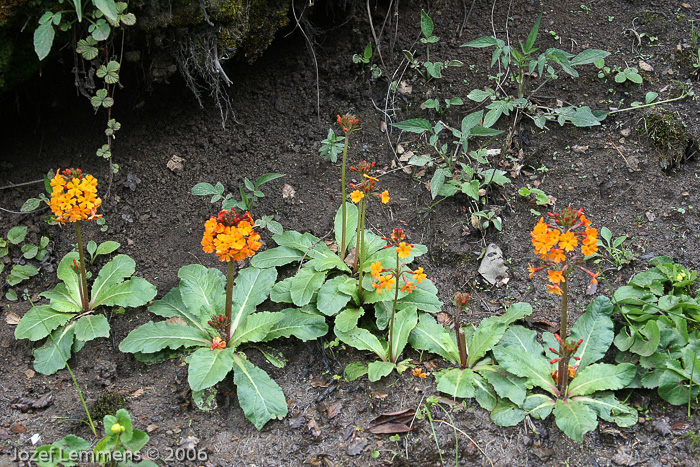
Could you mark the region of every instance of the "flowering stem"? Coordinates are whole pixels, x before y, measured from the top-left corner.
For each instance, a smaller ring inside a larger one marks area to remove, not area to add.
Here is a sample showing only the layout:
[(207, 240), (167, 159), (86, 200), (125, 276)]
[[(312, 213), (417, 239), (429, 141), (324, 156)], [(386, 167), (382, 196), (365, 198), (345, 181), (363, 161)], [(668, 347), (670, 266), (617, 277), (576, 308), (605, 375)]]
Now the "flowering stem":
[(88, 289), (85, 265), (85, 260), (81, 230), (81, 224), (79, 220), (75, 222), (80, 264), (79, 276), (80, 284), (80, 288), (79, 288), (81, 300), (82, 310), (86, 312), (90, 311), (88, 295)]
[(558, 386), (560, 397), (566, 395), (566, 390), (568, 385), (569, 369), (569, 357), (564, 346), (567, 341), (568, 335), (568, 281), (564, 280), (561, 284), (562, 294), (561, 321), (560, 324), (560, 333), (562, 341), (560, 345), (560, 354), (562, 357), (558, 364)]
[(225, 316), (229, 324), (229, 329), (227, 334), (230, 340), (232, 335), (232, 331), (230, 327), (232, 324), (231, 316), (232, 314), (232, 293), (233, 289), (234, 269), (234, 264), (233, 260), (228, 262), (227, 279), (226, 294), (225, 309)]
[(346, 239), (347, 221), (346, 198), (346, 168), (349, 139), (350, 132), (346, 132), (344, 145), (341, 175), (341, 186), (342, 196), (341, 200), (342, 204), (342, 229), (340, 254), (340, 258), (344, 261), (346, 253)]
[(364, 230), (366, 215), (366, 198), (361, 199), (358, 207), (359, 215), (356, 237), (356, 253), (353, 268), (353, 272), (358, 272), (359, 286), (359, 296), (360, 304), (363, 304), (363, 289), (362, 284), (363, 278), (364, 256)]
[(465, 369), (467, 364), (467, 355), (466, 340), (464, 330), (462, 327), (461, 322), (462, 307), (458, 305), (457, 308), (457, 313), (455, 319), (455, 324), (457, 331), (457, 340), (460, 356), (460, 364), (462, 369)]
[(395, 289), (395, 296), (393, 302), (391, 317), (389, 323), (389, 338), (388, 342), (389, 352), (389, 359), (391, 363), (395, 363), (398, 358), (398, 355), (393, 355), (393, 348), (394, 326), (396, 308), (398, 300), (399, 290), (399, 285), (400, 259), (397, 251), (395, 276), (396, 280)]

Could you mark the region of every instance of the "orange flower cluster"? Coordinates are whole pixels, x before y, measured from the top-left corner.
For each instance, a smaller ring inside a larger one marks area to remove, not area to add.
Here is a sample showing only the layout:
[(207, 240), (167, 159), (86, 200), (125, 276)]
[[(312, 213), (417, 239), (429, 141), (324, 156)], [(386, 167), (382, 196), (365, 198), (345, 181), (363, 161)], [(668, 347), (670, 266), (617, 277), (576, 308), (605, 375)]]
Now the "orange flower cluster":
[(254, 222), (249, 212), (241, 216), (233, 209), (227, 210), (222, 210), (217, 217), (212, 216), (205, 224), (205, 230), (201, 244), (206, 254), (215, 252), (220, 261), (227, 262), (232, 260), (239, 261), (252, 256), (261, 248), (260, 235), (254, 231)]
[[(401, 292), (410, 293), (417, 288), (413, 281), (419, 284), (428, 278), (421, 266), (413, 271), (409, 270), (401, 271), (401, 268), (405, 265), (397, 265), (396, 269), (384, 269), (380, 260), (370, 264), (371, 275), (375, 281), (372, 285), (375, 290), (380, 294), (385, 290), (391, 290), (396, 283), (397, 269), (398, 275), (402, 277), (404, 283), (400, 288)], [(413, 245), (398, 240), (406, 238), (402, 229), (395, 229), (391, 237), (395, 244), (387, 247), (394, 246), (397, 248), (397, 254), (399, 258), (405, 258), (409, 256), (412, 249)], [(413, 280), (408, 281), (405, 274), (413, 274)]]
[(97, 180), (91, 175), (84, 175), (80, 169), (67, 169), (58, 172), (51, 182), (52, 192), (49, 205), (56, 221), (62, 224), (84, 220), (92, 220), (103, 216), (96, 214), (96, 209), (101, 205), (102, 201), (97, 195)]
[(352, 132), (358, 128), (359, 120), (351, 114), (346, 114), (342, 116), (337, 115), (337, 122), (341, 127), (346, 134)]
[(387, 204), (390, 199), (389, 192), (386, 190), (380, 194), (375, 194), (374, 192), (378, 179), (370, 175), (370, 174), (376, 163), (370, 163), (363, 161), (357, 167), (350, 167), (351, 170), (358, 172), (362, 179), (361, 185), (350, 184), (351, 187), (356, 189), (350, 195), (351, 200), (357, 205), (366, 196), (374, 194), (380, 199), (383, 204)]
[[(531, 278), (540, 270), (548, 268), (548, 280), (552, 283), (546, 287), (550, 293), (563, 294), (559, 284), (565, 281), (573, 267), (577, 267), (591, 276), (591, 282), (597, 283), (598, 273), (593, 273), (580, 265), (586, 258), (597, 252), (598, 231), (590, 226), (591, 222), (585, 216), (582, 209), (574, 210), (570, 206), (560, 214), (547, 213), (555, 221), (555, 225), (547, 224), (542, 217), (531, 233), (533, 247), (545, 265), (536, 268), (529, 264), (528, 270)], [(582, 256), (577, 256), (575, 251), (578, 246)]]
[(427, 378), (427, 374), (421, 369), (423, 368), (414, 368), (412, 371), (413, 376), (420, 378)]

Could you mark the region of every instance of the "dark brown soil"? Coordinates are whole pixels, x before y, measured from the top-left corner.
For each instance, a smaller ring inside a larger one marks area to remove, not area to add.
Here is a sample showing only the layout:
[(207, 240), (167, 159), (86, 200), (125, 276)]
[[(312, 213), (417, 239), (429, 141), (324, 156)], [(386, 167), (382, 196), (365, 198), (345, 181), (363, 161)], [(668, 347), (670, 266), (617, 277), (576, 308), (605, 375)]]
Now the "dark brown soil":
[[(424, 138), (382, 130), (388, 114), (396, 114), (395, 122), (421, 116), (436, 121), (439, 117), (418, 107), (427, 97), (465, 97), (472, 89), (488, 87), (490, 52), (458, 46), (496, 30), (500, 37), (524, 41), (542, 6), (536, 2), (436, 2), (428, 9), (441, 40), (430, 52), (437, 59), (461, 59), (466, 67), (448, 69), (443, 79), (426, 83), (402, 62), (401, 49), (420, 50), (420, 2), (402, 2), (382, 37), (382, 54), (389, 73), (413, 86), (411, 94), (392, 93), (386, 78), (371, 80), (367, 69), (351, 61), (373, 37), (364, 4), (346, 22), (331, 30), (330, 18), (340, 24), (347, 12), (329, 9), (323, 27), (330, 31), (314, 37), (314, 58), (298, 30), (281, 36), (255, 65), (229, 64), (234, 118), (223, 128), (215, 105), (202, 109), (180, 81), (149, 91), (134, 82), (118, 93), (114, 113), (123, 124), (115, 144), (115, 161), (121, 165), (103, 209), (110, 228), (105, 234), (92, 224), (86, 234), (98, 241), (117, 240), (137, 264), (137, 274), (157, 285), (159, 298), (177, 284), (177, 269), (192, 262), (220, 268), (215, 258), (201, 251), (202, 223), (217, 210), (205, 199), (190, 195), (197, 182), (221, 182), (233, 193), (244, 179), (275, 171), (287, 175), (264, 186), (265, 197), (255, 206), (255, 216), (274, 215), (285, 228), (309, 232), (320, 237), (329, 233), (338, 206), (340, 166), (321, 159), (317, 152), (337, 114), (355, 111), (363, 129), (353, 136), (350, 154), (352, 164), (366, 158), (382, 168), (381, 187), (392, 192), (392, 203), (370, 212), (371, 229), (386, 235), (394, 226), (403, 227), (412, 241), (428, 245), (430, 252), (417, 262), (435, 282), (446, 305), (457, 290), (478, 296), (470, 319), (477, 321), (516, 301), (529, 301), (535, 310), (530, 325), (541, 331), (554, 330), (543, 323), (557, 321), (559, 300), (545, 293), (541, 280), (530, 281), (526, 268), (532, 257), (529, 233), (537, 218), (530, 209), (541, 209), (516, 193), (523, 185), (537, 186), (556, 199), (556, 207), (582, 207), (597, 227), (608, 226), (616, 237), (625, 234), (638, 260), (619, 269), (604, 261), (599, 264), (604, 276), (596, 294), (608, 294), (646, 266), (651, 257), (664, 254), (691, 269), (700, 268), (700, 183), (697, 156), (663, 172), (659, 151), (638, 130), (645, 111), (624, 112), (607, 119), (602, 126), (583, 129), (549, 123), (547, 131), (538, 130), (526, 117), (516, 129), (517, 148), (506, 156), (493, 156), (493, 165), (509, 171), (524, 166), (508, 188), (488, 193), (489, 203), (501, 210), (504, 231), (469, 232), (468, 201), (458, 196), (435, 204), (425, 186), (432, 173), (410, 175), (401, 170), (396, 144), (420, 154), (432, 153)], [(290, 408), (287, 419), (269, 422), (259, 433), (243, 416), (231, 384), (219, 388), (220, 409), (208, 414), (193, 407), (188, 390), (187, 368), (179, 359), (148, 367), (116, 349), (130, 330), (150, 319), (145, 308), (110, 317), (114, 338), (92, 341), (70, 362), (90, 404), (107, 393), (122, 393), (138, 429), (152, 424), (150, 447), (159, 451), (162, 465), (260, 466), (339, 465), (435, 466), (440, 465), (481, 466), (698, 466), (700, 453), (685, 433), (700, 430), (697, 402), (688, 421), (685, 407), (672, 407), (647, 390), (623, 394), (640, 410), (639, 424), (624, 430), (603, 422), (579, 444), (562, 435), (551, 418), (510, 428), (498, 428), (472, 399), (449, 412), (459, 431), (456, 435), (445, 412), (435, 412), (436, 425), (416, 419), (414, 430), (397, 441), (365, 431), (369, 421), (382, 413), (419, 407), (426, 397), (438, 394), (432, 381), (395, 373), (378, 383), (333, 379), (350, 363), (371, 357), (348, 348), (323, 348), (331, 337), (308, 343), (289, 341), (276, 346), (289, 360), (284, 370), (272, 367), (254, 349), (247, 353), (283, 387)], [(678, 50), (691, 42), (691, 22), (700, 13), (697, 2), (663, 1), (595, 0), (545, 2), (538, 47), (557, 47), (576, 53), (588, 47), (611, 51), (605, 65), (638, 66), (640, 59), (652, 66), (641, 85), (599, 79), (594, 66), (584, 66), (578, 79), (562, 76), (541, 90), (543, 102), (585, 103), (595, 110), (626, 106), (654, 90), (665, 100), (678, 90), (676, 82), (693, 80), (691, 63)], [(93, 154), (103, 143), (103, 115), (94, 116), (90, 104), (75, 95), (68, 72), (48, 75), (3, 98), (0, 187), (39, 179), (52, 168), (80, 167), (98, 177), (106, 189), (108, 166)], [(28, 450), (35, 432), (47, 444), (73, 432), (89, 439), (89, 430), (77, 421), (85, 415), (67, 371), (48, 376), (32, 372), (32, 342), (16, 340), (4, 317), (27, 312), (30, 301), (2, 301), (0, 376), (0, 465), (17, 465), (10, 459), (16, 449)], [(39, 195), (41, 184), (0, 190), (0, 235), (15, 225), (30, 225), (31, 236), (49, 235), (55, 263), (72, 248), (73, 230), (45, 225), (42, 214), (14, 215), (28, 197)], [(478, 278), (479, 255), (490, 242), (499, 245), (506, 258), (511, 281), (498, 289)], [(691, 139), (700, 135), (697, 100), (690, 98), (663, 106), (684, 123)], [(209, 461), (186, 462), (165, 458), (193, 436)], [(51, 392), (54, 403), (45, 409), (26, 414), (9, 407), (16, 397), (36, 398)], [(26, 283), (30, 298), (54, 284), (54, 274), (45, 272)], [(585, 283), (572, 282), (574, 316), (578, 316), (593, 297), (582, 293)], [(472, 109), (467, 105), (450, 109), (441, 119), (456, 125)], [(386, 5), (372, 6), (372, 22), (378, 35), (387, 15)], [(183, 171), (175, 173), (165, 166), (174, 154), (185, 159)], [(297, 190), (292, 203), (281, 196), (285, 182)], [(125, 184), (130, 173), (141, 180), (133, 191)], [(329, 419), (328, 408), (340, 402), (340, 414)], [(507, 131), (512, 120), (503, 118), (497, 126)], [(670, 433), (660, 428), (659, 420), (673, 424)], [(504, 139), (496, 139), (488, 147), (501, 148)], [(466, 27), (461, 24), (473, 5)], [(266, 232), (266, 247), (274, 246)]]

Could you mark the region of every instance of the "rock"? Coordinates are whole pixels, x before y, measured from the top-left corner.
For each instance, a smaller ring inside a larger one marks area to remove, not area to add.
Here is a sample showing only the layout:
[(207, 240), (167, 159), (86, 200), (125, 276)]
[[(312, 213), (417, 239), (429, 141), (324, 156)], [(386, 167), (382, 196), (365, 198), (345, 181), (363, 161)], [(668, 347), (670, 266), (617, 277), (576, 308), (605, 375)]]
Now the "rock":
[(493, 286), (504, 279), (508, 278), (507, 269), (504, 263), (503, 255), (501, 249), (495, 244), (489, 244), (483, 259), (479, 267), (478, 272)]
[(177, 174), (181, 173), (184, 169), (184, 165), (185, 159), (174, 154), (167, 163), (166, 165), (168, 169)]

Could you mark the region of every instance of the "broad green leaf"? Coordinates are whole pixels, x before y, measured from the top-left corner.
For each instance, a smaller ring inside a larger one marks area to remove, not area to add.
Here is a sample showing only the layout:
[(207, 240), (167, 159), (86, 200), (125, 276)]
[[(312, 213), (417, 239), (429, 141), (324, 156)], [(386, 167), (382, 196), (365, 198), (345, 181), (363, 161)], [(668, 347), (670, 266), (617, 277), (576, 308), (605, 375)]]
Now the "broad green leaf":
[(34, 32), (33, 39), (34, 49), (40, 61), (47, 57), (52, 47), (55, 35), (55, 31), (50, 21), (39, 25)]
[(358, 320), (364, 313), (363, 308), (349, 308), (344, 310), (337, 315), (335, 319), (335, 329), (342, 332), (346, 333), (350, 332), (357, 327)]
[(450, 331), (437, 322), (434, 317), (426, 313), (420, 313), (418, 323), (411, 333), (409, 339), (409, 343), (414, 349), (427, 351), (439, 355), (445, 359), (455, 364), (459, 362), (459, 351), (455, 342), (452, 339), (444, 340), (440, 337)]
[(187, 347), (200, 346), (209, 348), (212, 338), (207, 334), (196, 328), (180, 324), (171, 324), (163, 321), (156, 323), (151, 321), (131, 331), (119, 346), (120, 351), (131, 353), (154, 353), (166, 348), (173, 349), (177, 349), (181, 347)]
[(590, 64), (603, 59), (609, 55), (610, 55), (610, 52), (594, 49), (586, 49), (578, 54), (574, 57), (569, 62), (572, 66), (576, 66), (581, 65)]
[(601, 296), (597, 298), (587, 307), (587, 311), (576, 321), (571, 330), (571, 339), (576, 341), (583, 339), (577, 351), (576, 356), (580, 357), (579, 366), (579, 371), (583, 370), (586, 366), (601, 359), (605, 354), (609, 348), (614, 338), (613, 325), (611, 318), (613, 308), (609, 298)]
[(507, 329), (507, 325), (499, 320), (497, 317), (490, 317), (483, 320), (475, 331), (472, 338), (467, 344), (468, 350), (467, 367), (473, 367), (475, 363), (485, 356), (489, 350), (500, 341)]
[(164, 318), (178, 317), (184, 320), (188, 325), (200, 330), (203, 336), (210, 332), (205, 327), (199, 315), (193, 314), (191, 310), (185, 305), (182, 299), (179, 287), (175, 287), (161, 299), (154, 302), (148, 309), (148, 311)]
[(385, 343), (380, 342), (378, 338), (369, 331), (365, 329), (356, 327), (347, 332), (341, 331), (336, 327), (334, 331), (337, 337), (343, 342), (359, 350), (365, 350), (373, 352), (382, 359), (387, 359), (388, 353)]
[(343, 275), (332, 278), (325, 282), (321, 287), (318, 294), (317, 303), (318, 310), (327, 316), (333, 316), (340, 312), (350, 300), (351, 296), (341, 292), (339, 288), (344, 284), (357, 282), (353, 278)]
[(494, 37), (486, 36), (488, 37), (483, 37), (469, 42), (460, 46), (463, 47), (484, 48), (492, 46), (498, 46), (498, 40)]
[(514, 426), (523, 421), (526, 415), (526, 412), (508, 400), (500, 399), (491, 414), (491, 419), (497, 426)]
[(499, 346), (515, 346), (519, 352), (537, 355), (541, 355), (543, 350), (541, 345), (537, 341), (537, 334), (535, 331), (529, 330), (521, 326), (512, 326), (507, 330), (499, 344)]
[(100, 18), (94, 23), (90, 25), (88, 29), (92, 37), (97, 41), (103, 41), (108, 39), (110, 34), (111, 30), (109, 23), (103, 19)]
[(452, 368), (438, 372), (435, 377), (438, 391), (448, 394), (456, 398), (473, 398), (475, 395), (475, 388), (474, 386), (475, 380), (478, 376), (475, 372), (469, 369)]
[(104, 291), (112, 286), (121, 282), (126, 278), (131, 276), (135, 271), (135, 262), (131, 257), (121, 254), (116, 256), (101, 269), (93, 284), (91, 292), (92, 298), (92, 302), (96, 302), (101, 301), (100, 296)]
[(123, 282), (113, 285), (106, 289), (102, 289), (100, 296), (93, 296), (93, 308), (104, 305), (105, 306), (137, 307), (145, 305), (156, 296), (157, 292), (156, 287), (145, 279), (140, 277), (134, 277)]
[(10, 286), (14, 286), (25, 280), (38, 274), (38, 271), (36, 267), (30, 264), (14, 264), (10, 272), (6, 277), (6, 281)]
[(435, 199), (438, 195), (441, 189), (445, 183), (447, 176), (449, 176), (449, 170), (441, 168), (437, 168), (434, 173), (431, 179), (430, 184), (430, 189), (432, 198)]
[(291, 282), (290, 287), (290, 292), (294, 305), (301, 306), (308, 304), (313, 296), (320, 288), (323, 284), (326, 276), (325, 272), (316, 271), (308, 267), (300, 270)]
[(485, 369), (482, 369), (480, 374), (492, 385), (499, 397), (509, 399), (518, 406), (522, 406), (526, 397), (526, 388), (524, 379), (516, 376), (505, 371), (501, 368), (497, 366), (491, 366)]
[(498, 169), (489, 169), (480, 171), (479, 174), (484, 182), (485, 183), (494, 183), (498, 185), (503, 186), (506, 184), (511, 183), (511, 180), (506, 176), (506, 172)]
[(527, 396), (523, 404), (523, 408), (528, 414), (537, 419), (544, 420), (551, 412), (555, 404), (555, 399), (552, 399), (550, 396), (542, 394), (532, 393)]
[(411, 331), (415, 328), (418, 319), (417, 310), (414, 306), (410, 306), (395, 313), (393, 331), (393, 338), (391, 352), (394, 362), (398, 361), (399, 357), (403, 351), (405, 346), (408, 341)]
[(28, 228), (25, 226), (16, 226), (8, 231), (7, 236), (7, 240), (12, 244), (16, 245), (22, 242), (26, 238)]
[(309, 255), (312, 259), (306, 266), (311, 266), (317, 271), (326, 271), (332, 269), (338, 269), (346, 272), (350, 272), (350, 269), (338, 255), (332, 252), (328, 246), (323, 242), (320, 242), (315, 245), (313, 249), (309, 251)]
[(182, 300), (190, 313), (199, 316), (200, 321), (205, 322), (215, 315), (223, 314), (225, 306), (226, 279), (223, 273), (217, 269), (213, 268), (207, 268), (201, 265), (195, 264), (182, 266), (178, 272), (178, 276), (181, 279), (179, 287)]
[(20, 212), (26, 213), (27, 212), (31, 212), (35, 210), (40, 206), (41, 202), (41, 200), (37, 198), (30, 198), (25, 201), (25, 203), (20, 207)]
[(58, 370), (65, 368), (67, 360), (71, 358), (75, 331), (75, 324), (71, 323), (52, 332), (50, 337), (41, 348), (34, 350), (34, 369), (38, 372), (47, 375), (55, 374)]
[(250, 267), (240, 270), (236, 278), (232, 296), (231, 337), (244, 318), (255, 310), (257, 306), (267, 299), (277, 277), (277, 272), (274, 268), (262, 269)]
[(33, 306), (20, 320), (15, 329), (15, 339), (28, 339), (31, 341), (36, 341), (48, 336), (53, 330), (67, 323), (75, 314), (69, 313), (61, 313), (54, 310), (49, 305)]
[[(353, 203), (345, 201), (346, 213), (346, 234), (345, 245), (346, 249), (350, 245), (354, 245), (357, 230), (358, 218), (358, 207)], [(336, 242), (340, 249), (342, 241), (342, 204), (334, 218), (334, 230)]]
[(94, 0), (95, 5), (106, 17), (115, 22), (119, 21), (118, 20), (118, 11), (114, 0)]
[(440, 311), (442, 307), (442, 303), (437, 296), (437, 289), (431, 280), (427, 279), (420, 284), (416, 284), (416, 288), (411, 293), (403, 295), (400, 291), (399, 298), (400, 303), (404, 306), (414, 305), (419, 310), (431, 313), (436, 313)]
[(375, 382), (388, 375), (395, 369), (397, 365), (393, 363), (389, 362), (381, 361), (375, 361), (368, 364), (367, 370), (368, 378), (370, 382)]
[(89, 341), (101, 337), (109, 337), (110, 333), (110, 326), (106, 317), (101, 314), (92, 314), (83, 316), (76, 321), (75, 334), (76, 339), (83, 341)]
[(521, 302), (517, 302), (509, 307), (504, 314), (496, 318), (497, 319), (507, 325), (513, 324), (512, 323), (532, 314), (532, 307), (529, 303)]
[(421, 31), (426, 38), (431, 37), (433, 32), (434, 24), (432, 20), (424, 10), (421, 10)]
[(255, 184), (256, 187), (260, 187), (262, 185), (274, 180), (285, 176), (284, 174), (274, 173), (267, 173), (260, 176), (256, 179)]
[(236, 348), (243, 343), (250, 342), (260, 342), (264, 340), (270, 331), (272, 327), (284, 317), (283, 313), (261, 312), (257, 312), (248, 315), (237, 328), (232, 338), (228, 344), (231, 347)]
[(273, 302), (280, 303), (288, 303), (292, 304), (293, 302), (290, 291), (291, 289), (291, 284), (295, 277), (293, 276), (276, 283), (272, 288), (270, 292), (270, 298)]
[(95, 253), (95, 256), (100, 255), (104, 255), (109, 254), (113, 252), (121, 246), (118, 242), (114, 241), (105, 241), (97, 246)]
[(98, 56), (99, 51), (95, 45), (97, 45), (97, 41), (91, 36), (88, 36), (84, 39), (80, 39), (77, 44), (76, 48), (76, 52), (80, 54), (84, 59), (90, 61), (94, 59)]
[(527, 379), (528, 386), (537, 386), (553, 394), (557, 394), (556, 385), (549, 371), (549, 365), (547, 360), (545, 360), (541, 354), (535, 354), (524, 356), (522, 349), (519, 349), (514, 346), (506, 347), (496, 346), (493, 351), (499, 364), (511, 373)]
[(691, 388), (690, 381), (687, 377), (680, 376), (676, 371), (666, 370), (661, 375), (659, 382), (658, 393), (661, 398), (673, 405), (685, 405), (700, 395), (700, 384), (694, 382)]
[(392, 126), (401, 130), (413, 133), (421, 134), (427, 131), (432, 131), (433, 127), (428, 120), (419, 118), (416, 118), (408, 120), (402, 122), (392, 123)]
[(223, 185), (222, 190), (218, 190), (212, 185), (208, 183), (204, 182), (200, 182), (193, 187), (191, 191), (193, 195), (198, 196), (221, 195), (223, 192)]
[(492, 411), (496, 406), (498, 402), (498, 398), (492, 387), (477, 373), (473, 383), (475, 388), (475, 398), (476, 400), (482, 408), (488, 411)]
[[(494, 95), (493, 92), (484, 91), (479, 89), (473, 89), (467, 96), (467, 98), (473, 101), (478, 102), (482, 102), (491, 96)], [(483, 111), (479, 111), (471, 114), (465, 117), (462, 121), (462, 132), (467, 133), (464, 128), (465, 126), (465, 121), (472, 115), (477, 115), (478, 113), (479, 118), (470, 128), (475, 126), (480, 123), (483, 115)]]
[(66, 254), (59, 264), (57, 271), (57, 277), (64, 282), (66, 289), (68, 289), (63, 292), (72, 297), (76, 304), (80, 304), (80, 283), (78, 274), (71, 268), (73, 261), (79, 261), (79, 254), (75, 251), (70, 253)]
[(321, 240), (308, 233), (302, 233), (295, 231), (285, 231), (285, 233), (273, 235), (273, 239), (279, 246), (286, 246), (300, 251), (301, 253), (306, 254), (313, 248), (314, 244)]
[(633, 343), (629, 351), (642, 356), (649, 356), (656, 352), (660, 341), (660, 333), (658, 323), (657, 321), (652, 319), (648, 321), (644, 326), (637, 329), (638, 333), (635, 333)]
[(344, 377), (349, 381), (353, 381), (360, 377), (368, 373), (368, 367), (366, 363), (362, 362), (355, 362), (350, 364), (345, 368), (344, 373)]
[(612, 393), (599, 393), (592, 397), (576, 397), (575, 400), (585, 403), (595, 411), (599, 417), (609, 422), (613, 422), (622, 427), (629, 427), (635, 425), (638, 421), (638, 414), (635, 409), (617, 400)]
[(237, 387), (237, 392), (239, 403), (247, 419), (259, 430), (271, 419), (281, 419), (287, 415), (288, 411), (286, 400), (283, 392), (277, 383), (270, 378), (268, 374), (251, 363), (240, 354), (233, 354), (234, 362), (234, 383)]
[(200, 348), (187, 359), (189, 365), (188, 372), (188, 381), (190, 386), (193, 391), (200, 391), (210, 387), (223, 380), (229, 372), (233, 369), (234, 363), (234, 349), (231, 347), (223, 349)]
[(328, 333), (328, 328), (324, 316), (308, 313), (296, 308), (288, 308), (282, 311), (283, 318), (272, 326), (264, 340), (265, 342), (283, 337), (287, 338), (293, 336), (303, 341), (314, 340)]
[(298, 250), (284, 246), (279, 246), (274, 248), (260, 252), (251, 258), (251, 266), (258, 268), (266, 268), (283, 266), (290, 263), (301, 260), (304, 256), (304, 254)]
[(592, 394), (598, 391), (609, 390), (616, 390), (624, 388), (634, 377), (636, 373), (636, 367), (629, 363), (624, 363), (617, 365), (598, 363), (588, 366), (577, 372), (576, 376), (570, 382), (568, 388), (568, 396), (583, 396)]
[(583, 441), (583, 435), (588, 432), (594, 430), (597, 426), (597, 415), (595, 411), (583, 402), (569, 399), (565, 401), (560, 399), (556, 401), (553, 411), (556, 421), (557, 426), (568, 436), (572, 439), (579, 442)]

